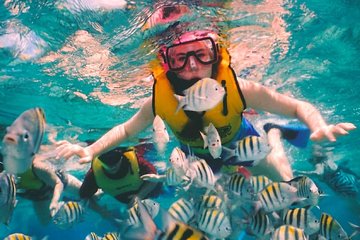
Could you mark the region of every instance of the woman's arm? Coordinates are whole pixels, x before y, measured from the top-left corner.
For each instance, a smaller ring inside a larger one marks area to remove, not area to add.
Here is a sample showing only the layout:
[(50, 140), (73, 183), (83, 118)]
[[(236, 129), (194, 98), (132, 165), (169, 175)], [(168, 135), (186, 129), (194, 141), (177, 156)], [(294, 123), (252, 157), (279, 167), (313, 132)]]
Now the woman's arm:
[(58, 153), (57, 158), (63, 157), (63, 158), (67, 159), (75, 154), (82, 158), (78, 161), (81, 163), (86, 163), (91, 161), (94, 157), (99, 155), (110, 150), (117, 145), (130, 137), (135, 135), (142, 131), (151, 124), (154, 119), (152, 104), (152, 98), (149, 98), (140, 109), (134, 116), (124, 123), (116, 126), (109, 131), (98, 140), (92, 144), (85, 148), (78, 145), (68, 143), (67, 141), (62, 141), (58, 142), (59, 147), (57, 149)]
[(348, 134), (348, 131), (357, 128), (351, 123), (341, 123), (334, 125), (328, 125), (323, 118), (319, 111), (311, 104), (307, 102), (298, 100), (265, 87), (260, 84), (251, 81), (239, 80), (240, 87), (244, 95), (247, 106), (260, 110), (268, 111), (268, 112), (282, 115), (290, 117), (297, 118), (308, 126), (312, 132), (310, 138), (317, 141), (325, 139), (332, 141), (336, 141), (336, 135), (344, 135)]

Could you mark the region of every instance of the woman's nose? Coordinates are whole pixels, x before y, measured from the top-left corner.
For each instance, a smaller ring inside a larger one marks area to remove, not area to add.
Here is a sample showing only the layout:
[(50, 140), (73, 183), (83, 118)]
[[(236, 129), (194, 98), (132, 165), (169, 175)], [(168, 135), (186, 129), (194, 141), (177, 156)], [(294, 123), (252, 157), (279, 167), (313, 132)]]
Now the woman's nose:
[(189, 65), (191, 70), (196, 70), (197, 68), (197, 64), (196, 60), (194, 56), (190, 56), (189, 59)]

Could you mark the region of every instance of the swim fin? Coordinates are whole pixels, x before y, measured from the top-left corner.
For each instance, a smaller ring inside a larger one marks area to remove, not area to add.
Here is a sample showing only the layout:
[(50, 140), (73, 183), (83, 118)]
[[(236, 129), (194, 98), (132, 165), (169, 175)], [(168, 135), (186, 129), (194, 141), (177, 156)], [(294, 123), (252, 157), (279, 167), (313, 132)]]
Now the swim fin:
[(280, 125), (272, 123), (266, 123), (263, 127), (266, 133), (272, 128), (276, 128), (280, 130), (282, 134), (282, 137), (288, 141), (291, 144), (295, 146), (300, 148), (304, 148), (306, 147), (309, 140), (310, 134), (310, 129), (306, 126), (304, 124), (298, 123), (291, 123), (284, 125)]

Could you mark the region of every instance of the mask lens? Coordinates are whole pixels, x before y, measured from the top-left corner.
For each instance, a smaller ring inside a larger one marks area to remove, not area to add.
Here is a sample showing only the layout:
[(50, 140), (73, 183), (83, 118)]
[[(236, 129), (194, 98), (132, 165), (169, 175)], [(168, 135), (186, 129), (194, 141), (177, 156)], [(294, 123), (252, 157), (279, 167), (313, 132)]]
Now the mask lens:
[(198, 39), (191, 41), (174, 45), (167, 48), (166, 55), (169, 67), (170, 70), (177, 71), (183, 69), (188, 61), (190, 56), (194, 56), (200, 63), (205, 64), (214, 64), (217, 60), (217, 54), (216, 47), (214, 41), (210, 38), (204, 38), (202, 39)]

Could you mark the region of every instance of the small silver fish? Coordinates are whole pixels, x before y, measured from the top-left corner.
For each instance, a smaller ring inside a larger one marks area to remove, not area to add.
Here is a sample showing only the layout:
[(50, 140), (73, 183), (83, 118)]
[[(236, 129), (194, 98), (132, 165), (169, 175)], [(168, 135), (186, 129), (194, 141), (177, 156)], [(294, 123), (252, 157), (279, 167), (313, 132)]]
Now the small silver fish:
[(229, 191), (235, 195), (236, 196), (242, 198), (240, 199), (245, 199), (249, 200), (254, 199), (254, 194), (255, 194), (253, 186), (251, 184), (250, 179), (245, 178), (244, 176), (238, 173), (235, 173), (231, 175), (229, 180), (228, 187)]
[(175, 147), (172, 152), (169, 159), (170, 163), (173, 168), (175, 172), (178, 176), (183, 176), (188, 169), (189, 165), (188, 159), (187, 159), (185, 154), (180, 148), (176, 147)]
[(188, 223), (195, 215), (195, 211), (193, 203), (188, 200), (184, 199), (185, 198), (180, 198), (171, 205), (168, 210), (169, 214), (175, 219), (184, 223)]
[(294, 208), (296, 209), (291, 209), (287, 211), (284, 215), (283, 220), (285, 225), (291, 225), (295, 227), (303, 229), (304, 231), (307, 235), (311, 235), (319, 231), (320, 226), (320, 222), (310, 210), (311, 209), (301, 208)]
[[(148, 212), (152, 218), (156, 216), (158, 214), (160, 206), (159, 203), (155, 202), (154, 200), (148, 199), (143, 199), (145, 200), (141, 200), (141, 202), (145, 207)], [(139, 213), (139, 205), (137, 202), (128, 210), (129, 216), (128, 223), (132, 224), (133, 225), (138, 225), (142, 222), (140, 222)]]
[(156, 147), (159, 152), (163, 154), (166, 149), (166, 146), (170, 139), (169, 136), (166, 126), (164, 122), (161, 118), (160, 116), (156, 115), (153, 122), (153, 128), (152, 137)]
[(261, 204), (262, 209), (267, 213), (284, 209), (284, 208), (288, 207), (300, 198), (297, 195), (297, 189), (287, 183), (279, 182), (274, 182), (268, 185), (268, 186), (258, 193), (258, 197)]
[(32, 240), (33, 238), (27, 235), (20, 233), (15, 233), (11, 234), (4, 238), (3, 240)]
[(17, 202), (16, 197), (16, 188), (14, 176), (10, 174), (1, 171), (0, 176), (0, 223), (4, 223), (5, 225), (9, 225), (11, 220), (12, 214)]
[(115, 232), (109, 232), (105, 234), (104, 235), (101, 239), (102, 240), (120, 240), (121, 238), (120, 239), (120, 234)]
[(211, 237), (218, 238), (225, 238), (229, 236), (232, 232), (232, 230), (229, 217), (222, 211), (218, 209), (212, 208), (207, 208), (200, 212), (198, 218), (198, 225), (199, 229), (205, 232), (211, 236)]
[(310, 178), (306, 176), (301, 176), (293, 178), (289, 181), (286, 182), (289, 184), (297, 188), (298, 190), (298, 197), (302, 199), (300, 202), (294, 203), (297, 207), (313, 206), (317, 206), (319, 201), (320, 196), (320, 192), (317, 186), (314, 181)]
[(262, 137), (254, 136), (248, 136), (236, 142), (236, 148), (232, 149), (223, 146), (223, 151), (225, 155), (223, 162), (234, 165), (236, 164), (250, 166), (255, 166), (269, 154), (271, 150), (271, 147), (266, 139)]
[(265, 187), (271, 183), (272, 183), (272, 180), (267, 177), (263, 175), (259, 175), (257, 176), (250, 176), (250, 179), (249, 179), (255, 193), (257, 193), (264, 189)]
[(254, 235), (258, 238), (262, 239), (266, 237), (265, 236), (271, 233), (274, 229), (274, 227), (269, 217), (265, 214), (261, 212), (259, 212), (252, 216), (248, 225), (248, 229), (247, 232), (249, 232), (253, 235)]
[(196, 185), (198, 187), (204, 187), (210, 189), (214, 189), (214, 188), (216, 181), (214, 174), (212, 170), (205, 160), (202, 159), (197, 161), (193, 161), (190, 165), (190, 167), (186, 173), (186, 176), (190, 178)]
[(204, 141), (204, 148), (208, 147), (209, 151), (211, 155), (214, 159), (219, 158), (222, 152), (222, 145), (220, 136), (217, 130), (213, 124), (211, 122), (208, 127), (205, 130), (205, 134), (201, 132), (200, 133)]
[(319, 234), (327, 239), (336, 239), (345, 240), (349, 239), (347, 234), (340, 224), (330, 215), (326, 213), (322, 213), (320, 220), (320, 229)]
[(99, 236), (98, 237), (96, 233), (92, 232), (88, 234), (85, 238), (85, 240), (100, 240), (101, 238)]
[(70, 201), (66, 202), (60, 202), (60, 206), (58, 211), (55, 214), (53, 218), (53, 222), (60, 228), (62, 229), (66, 229), (71, 227), (82, 220), (84, 213), (84, 209), (82, 205), (78, 202)]
[(206, 111), (215, 107), (223, 98), (225, 94), (225, 90), (216, 80), (209, 78), (203, 78), (197, 82), (189, 88), (184, 91), (185, 96), (175, 95), (173, 96), (177, 99), (179, 103), (175, 113), (176, 113), (182, 108), (185, 110), (195, 111), (199, 112)]
[(290, 225), (283, 225), (274, 230), (272, 240), (307, 240), (307, 238), (305, 235), (303, 230)]
[(4, 168), (8, 173), (17, 174), (23, 173), (30, 168), (35, 154), (39, 151), (45, 129), (45, 116), (43, 110), (40, 108), (33, 108), (24, 112), (6, 129), (6, 133), (3, 138), (1, 152), (2, 150)]

